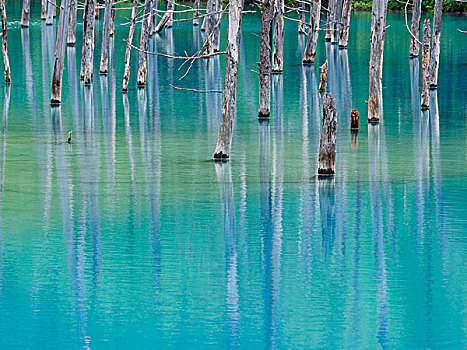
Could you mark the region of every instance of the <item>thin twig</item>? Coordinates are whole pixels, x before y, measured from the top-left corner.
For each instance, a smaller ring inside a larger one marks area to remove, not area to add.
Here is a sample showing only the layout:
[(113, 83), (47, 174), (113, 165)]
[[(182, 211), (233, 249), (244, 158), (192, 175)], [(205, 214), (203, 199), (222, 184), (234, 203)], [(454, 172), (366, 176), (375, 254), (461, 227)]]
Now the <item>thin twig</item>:
[(467, 33), (467, 31), (462, 30), (458, 28), (457, 30), (462, 33)]
[(189, 91), (193, 92), (202, 93), (223, 93), (223, 91), (217, 90), (201, 90), (185, 88), (177, 87), (171, 84), (168, 84), (173, 88), (179, 90)]

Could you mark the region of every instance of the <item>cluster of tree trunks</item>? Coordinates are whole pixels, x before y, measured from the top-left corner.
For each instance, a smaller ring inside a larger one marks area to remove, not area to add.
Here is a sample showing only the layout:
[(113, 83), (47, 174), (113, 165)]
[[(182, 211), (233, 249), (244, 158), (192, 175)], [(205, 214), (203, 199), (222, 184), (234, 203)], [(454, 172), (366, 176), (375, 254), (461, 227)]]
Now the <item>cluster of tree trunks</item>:
[(2, 28), (2, 53), (3, 57), (4, 69), (5, 82), (9, 84), (10, 82), (11, 84), (11, 76), (9, 60), (7, 45), (7, 21), (5, 5), (5, 0), (0, 0), (0, 13)]
[(430, 90), (429, 92), (430, 84), (430, 45), (431, 33), (430, 20), (426, 19), (424, 22), (423, 29), (422, 54), (422, 78), (421, 101), (421, 108), (425, 110), (425, 109), (429, 109), (430, 95)]

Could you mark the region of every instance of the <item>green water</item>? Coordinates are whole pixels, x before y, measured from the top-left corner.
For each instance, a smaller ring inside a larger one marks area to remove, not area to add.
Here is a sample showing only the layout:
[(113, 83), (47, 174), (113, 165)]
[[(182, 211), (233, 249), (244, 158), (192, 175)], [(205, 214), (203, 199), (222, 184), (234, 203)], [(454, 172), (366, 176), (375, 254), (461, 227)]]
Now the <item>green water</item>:
[[(321, 36), (315, 66), (300, 66), (305, 37), (298, 37), (295, 22), (286, 23), (284, 74), (273, 76), (271, 121), (257, 123), (258, 77), (252, 71), (259, 56), (260, 13), (244, 15), (238, 83), (237, 121), (230, 163), (219, 165), (212, 162), (220, 117), (221, 95), (174, 91), (168, 84), (198, 89), (222, 89), (225, 57), (196, 62), (184, 80), (178, 80), (185, 72), (178, 62), (150, 56), (147, 88), (136, 90), (136, 54), (133, 58), (129, 94), (120, 94), (127, 27), (121, 26), (129, 12), (118, 14), (108, 77), (98, 75), (102, 20), (97, 25), (94, 84), (88, 88), (79, 82), (82, 24), (78, 27), (78, 46), (67, 49), (62, 107), (51, 109), (49, 102), (55, 29), (40, 23), (38, 4), (33, 7), (30, 29), (19, 29), (20, 5), (8, 3), (8, 39), (13, 83), (9, 89), (1, 82), (2, 129), (0, 164), (0, 348), (122, 348), (390, 348), (465, 348), (467, 344), (467, 181), (467, 36), (456, 29), (467, 29), (465, 17), (443, 16), (438, 90), (431, 93), (431, 110), (420, 113), (420, 62), (408, 59), (409, 39), (402, 13), (388, 13), (383, 76), (383, 119), (378, 127), (365, 124), (367, 110), (370, 13), (353, 12), (348, 51), (326, 46)], [(329, 67), (328, 87), (338, 103), (337, 175), (331, 180), (316, 179), (319, 140), (320, 96), (317, 91), (320, 64), (328, 57)], [(202, 35), (188, 21), (151, 39), (150, 50), (172, 54), (194, 53), (202, 45)], [(350, 135), (350, 108), (358, 109), (362, 120), (357, 141)], [(59, 144), (72, 129), (73, 144)], [(225, 46), (227, 21), (224, 21), (221, 46)]]

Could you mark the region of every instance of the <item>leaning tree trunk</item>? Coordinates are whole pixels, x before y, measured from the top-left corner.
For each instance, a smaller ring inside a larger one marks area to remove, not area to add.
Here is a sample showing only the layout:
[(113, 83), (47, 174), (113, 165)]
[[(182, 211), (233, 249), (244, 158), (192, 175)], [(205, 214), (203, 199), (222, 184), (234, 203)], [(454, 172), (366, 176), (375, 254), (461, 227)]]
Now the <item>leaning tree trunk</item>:
[(305, 1), (301, 0), (300, 3), (299, 18), (298, 33), (300, 34), (304, 34), (305, 32), (305, 8), (306, 4)]
[(30, 0), (23, 0), (22, 16), (21, 21), (21, 27), (24, 28), (29, 27), (30, 8)]
[(147, 53), (143, 51), (148, 51), (148, 46), (151, 27), (150, 22), (151, 24), (151, 0), (145, 0), (144, 16), (143, 17), (141, 33), (140, 47), (141, 51), (139, 53), (138, 69), (137, 86), (142, 87), (146, 85), (147, 61)]
[(54, 59), (54, 64), (52, 80), (51, 103), (54, 104), (60, 104), (61, 102), (62, 79), (64, 66), (65, 52), (66, 47), (67, 43), (67, 33), (69, 20), (70, 8), (70, 0), (63, 0), (61, 5), (55, 50)]
[(339, 40), (339, 48), (347, 48), (350, 24), (350, 23), (352, 0), (344, 0), (343, 8), (342, 13), (342, 23)]
[[(421, 13), (422, 0), (414, 0), (414, 5), (412, 17), (411, 31), (413, 35), (417, 38), (419, 38), (420, 25)], [(410, 57), (418, 57), (419, 55), (419, 43), (411, 34), (410, 45)]]
[(329, 0), (328, 5), (327, 17), (326, 28), (325, 41), (331, 41), (332, 35), (334, 28), (335, 13), (337, 12), (337, 0)]
[(74, 46), (76, 43), (76, 33), (77, 11), (77, 6), (78, 0), (71, 0), (70, 7), (70, 11), (68, 25), (67, 40), (67, 44), (70, 46)]
[(242, 6), (242, 0), (230, 0), (229, 5), (229, 17), (226, 62), (226, 70), (224, 84), (221, 118), (218, 139), (214, 155), (215, 160), (229, 159), (236, 112), (236, 101), (237, 79), (240, 40), (241, 34)]
[(41, 20), (45, 20), (47, 16), (47, 12), (48, 4), (47, 0), (41, 0)]
[(130, 25), (125, 56), (125, 62), (124, 75), (122, 87), (122, 92), (127, 92), (128, 88), (130, 72), (130, 66), (131, 46), (135, 27), (138, 4), (138, 0), (134, 0), (133, 3), (133, 7), (131, 16)]
[(109, 42), (110, 38), (111, 15), (112, 9), (112, 0), (106, 0), (105, 5), (105, 9), (103, 27), (102, 41), (101, 50), (100, 74), (106, 74), (108, 69)]
[(270, 116), (270, 107), (271, 63), (271, 28), (274, 12), (272, 0), (263, 0), (262, 5), (262, 16), (260, 46), (259, 83), (260, 94), (259, 95), (259, 108), (258, 119), (268, 119)]
[(203, 52), (205, 55), (214, 53), (215, 49), (215, 38), (216, 16), (216, 8), (217, 8), (216, 4), (217, 0), (208, 0), (206, 10), (206, 16), (203, 24), (205, 27), (205, 35), (203, 48)]
[(422, 78), (421, 101), (421, 108), (424, 110), (429, 109), (430, 95), (430, 90), (429, 92), (430, 84), (430, 47), (431, 31), (430, 20), (426, 19), (424, 22), (423, 29), (422, 54)]
[(318, 39), (319, 33), (319, 28), (321, 8), (321, 0), (314, 0), (310, 6), (310, 24), (306, 47), (304, 56), (303, 61), (304, 64), (310, 64), (314, 62), (316, 53)]
[(382, 102), (382, 74), (383, 56), (386, 25), (387, 4), (387, 0), (374, 0), (372, 8), (371, 40), (369, 70), (369, 88), (368, 111), (368, 122), (379, 122), (381, 102)]
[(200, 0), (196, 0), (194, 1), (193, 12), (193, 26), (198, 26), (199, 24), (199, 10)]
[(83, 41), (82, 52), (81, 69), (80, 78), (84, 80), (84, 85), (90, 85), (93, 73), (93, 66), (94, 44), (94, 34), (95, 16), (96, 0), (87, 0), (86, 2), (84, 20), (84, 28)]
[(440, 52), (440, 38), (441, 30), (442, 12), (443, 0), (435, 0), (435, 4), (433, 22), (433, 27), (432, 48), (430, 60), (430, 88), (436, 88), (438, 79), (439, 60)]
[(5, 82), (8, 84), (12, 83), (11, 82), (11, 76), (9, 60), (8, 52), (7, 47), (7, 20), (6, 15), (5, 2), (4, 0), (0, 0), (0, 13), (2, 28), (2, 49), (4, 68), (5, 78)]
[(46, 25), (51, 25), (53, 24), (54, 14), (55, 7), (51, 0), (49, 1), (48, 2), (47, 12), (46, 19)]
[(284, 0), (274, 0), (274, 21), (273, 44), (272, 73), (282, 73), (283, 69), (283, 55), (284, 33)]
[(321, 175), (335, 175), (335, 169), (336, 145), (337, 121), (336, 101), (329, 92), (325, 92), (323, 99), (323, 115), (321, 127), (319, 157), (318, 174)]

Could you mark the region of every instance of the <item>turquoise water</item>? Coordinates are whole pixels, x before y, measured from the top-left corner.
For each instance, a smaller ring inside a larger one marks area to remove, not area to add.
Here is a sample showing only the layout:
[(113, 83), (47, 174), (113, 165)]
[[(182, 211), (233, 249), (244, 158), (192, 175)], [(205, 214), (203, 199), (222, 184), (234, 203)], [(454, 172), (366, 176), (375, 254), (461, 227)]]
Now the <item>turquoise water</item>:
[[(431, 93), (431, 110), (420, 113), (420, 61), (408, 59), (409, 39), (402, 13), (388, 13), (383, 76), (383, 119), (378, 127), (365, 124), (368, 83), (370, 12), (353, 12), (348, 51), (326, 46), (321, 36), (315, 66), (300, 66), (305, 37), (296, 35), (296, 22), (286, 23), (284, 75), (273, 75), (272, 117), (269, 122), (257, 123), (258, 77), (251, 71), (259, 57), (259, 13), (244, 15), (238, 85), (238, 115), (230, 163), (212, 163), (220, 115), (221, 95), (174, 91), (168, 84), (198, 89), (222, 89), (225, 58), (197, 61), (185, 79), (179, 62), (150, 56), (147, 88), (136, 90), (136, 58), (133, 54), (129, 94), (121, 95), (123, 64), (126, 13), (119, 13), (108, 77), (95, 73), (91, 88), (84, 87), (78, 79), (83, 25), (78, 26), (78, 47), (68, 48), (61, 108), (49, 108), (55, 28), (46, 28), (39, 20), (39, 8), (33, 7), (30, 30), (19, 29), (20, 5), (8, 3), (9, 26), (8, 39), (13, 83), (9, 89), (1, 83), (2, 128), (0, 169), (0, 348), (256, 348), (465, 348), (467, 344), (467, 180), (467, 36), (456, 31), (467, 27), (465, 17), (444, 15), (438, 90)], [(329, 89), (338, 103), (338, 129), (336, 177), (322, 180), (316, 179), (319, 139), (320, 97), (317, 91), (320, 65), (327, 56), (329, 61)], [(150, 50), (174, 54), (194, 53), (203, 40), (187, 21), (151, 39)], [(350, 135), (350, 108), (358, 109), (362, 120), (358, 137)], [(97, 29), (95, 70), (100, 56), (102, 18)], [(74, 132), (72, 145), (60, 144), (70, 129)], [(225, 46), (227, 21), (223, 23), (222, 42)]]

